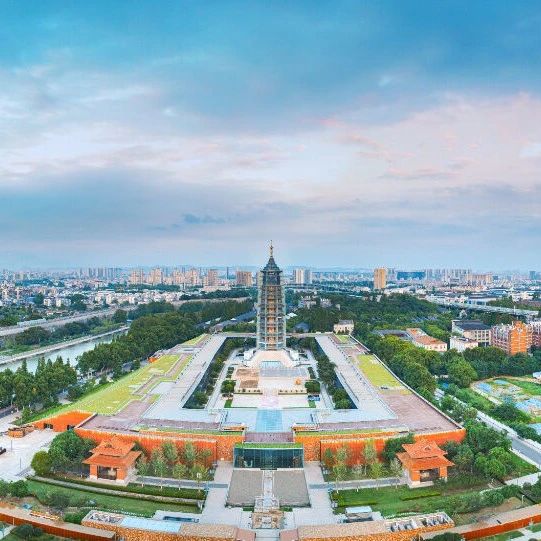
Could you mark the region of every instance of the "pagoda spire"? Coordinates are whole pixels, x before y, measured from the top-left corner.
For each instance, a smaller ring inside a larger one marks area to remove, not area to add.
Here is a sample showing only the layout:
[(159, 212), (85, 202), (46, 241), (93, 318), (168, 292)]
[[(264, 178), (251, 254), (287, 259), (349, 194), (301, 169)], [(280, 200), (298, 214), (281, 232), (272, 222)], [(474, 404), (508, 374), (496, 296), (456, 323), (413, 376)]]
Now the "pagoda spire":
[(270, 258), (274, 257), (273, 256), (273, 242), (272, 240), (270, 241), (269, 254)]

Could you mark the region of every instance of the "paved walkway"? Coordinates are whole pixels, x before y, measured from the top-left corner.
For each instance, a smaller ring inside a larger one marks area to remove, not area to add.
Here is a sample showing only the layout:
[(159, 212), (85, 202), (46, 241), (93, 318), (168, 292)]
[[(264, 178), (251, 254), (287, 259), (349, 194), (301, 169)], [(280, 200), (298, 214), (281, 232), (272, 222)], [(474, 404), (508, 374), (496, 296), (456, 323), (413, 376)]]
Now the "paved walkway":
[(303, 525), (329, 524), (337, 522), (336, 517), (333, 513), (329, 496), (327, 483), (324, 481), (320, 466), (317, 462), (305, 462), (305, 473), (308, 489), (311, 507), (307, 508), (293, 508), (292, 517), (287, 517), (287, 527), (297, 527)]
[(138, 476), (135, 480), (136, 483), (143, 483), (147, 485), (172, 487), (177, 488), (193, 488), (197, 489), (214, 488), (227, 488), (228, 485), (224, 483), (218, 483), (215, 481), (210, 481), (207, 483), (206, 481), (198, 482), (194, 480), (184, 479), (178, 480), (170, 478), (161, 478), (149, 476)]
[(401, 478), (402, 479), (390, 477), (392, 478), (382, 478), (378, 480), (370, 479), (365, 479), (342, 481), (339, 482), (337, 488), (337, 483), (331, 481), (320, 484), (314, 484), (308, 488), (321, 489), (343, 490), (352, 489), (376, 488), (400, 485), (406, 484), (405, 479)]
[(526, 483), (533, 484), (535, 484), (541, 475), (541, 472), (537, 472), (532, 474), (531, 474), (513, 479), (506, 481), (505, 484), (509, 485), (513, 485), (522, 486)]
[[(30, 463), (35, 453), (40, 450), (46, 450), (52, 440), (57, 434), (51, 430), (36, 430), (22, 438), (11, 438), (6, 435), (0, 435), (0, 446), (7, 449), (6, 453), (0, 455), (0, 478), (9, 481), (16, 481), (24, 477), (31, 472)], [(0, 430), (7, 427), (10, 420), (14, 420), (12, 415), (1, 419)]]
[(220, 461), (215, 473), (215, 479), (213, 485), (208, 492), (205, 506), (200, 518), (200, 523), (215, 524), (227, 524), (237, 526), (241, 526), (243, 512), (241, 508), (226, 508), (226, 501), (228, 489), (230, 484), (233, 471), (233, 467), (232, 463)]

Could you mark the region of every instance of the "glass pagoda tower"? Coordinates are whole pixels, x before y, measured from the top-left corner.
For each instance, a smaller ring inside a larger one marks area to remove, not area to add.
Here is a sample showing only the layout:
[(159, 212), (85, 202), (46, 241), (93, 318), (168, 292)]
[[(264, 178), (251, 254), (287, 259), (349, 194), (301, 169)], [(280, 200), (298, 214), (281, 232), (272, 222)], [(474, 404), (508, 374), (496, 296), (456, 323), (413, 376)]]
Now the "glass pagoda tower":
[(257, 349), (264, 350), (277, 350), (286, 348), (285, 298), (284, 290), (281, 282), (281, 277), (282, 271), (277, 265), (273, 256), (273, 247), (271, 242), (269, 260), (264, 268), (260, 271), (258, 279), (257, 325)]

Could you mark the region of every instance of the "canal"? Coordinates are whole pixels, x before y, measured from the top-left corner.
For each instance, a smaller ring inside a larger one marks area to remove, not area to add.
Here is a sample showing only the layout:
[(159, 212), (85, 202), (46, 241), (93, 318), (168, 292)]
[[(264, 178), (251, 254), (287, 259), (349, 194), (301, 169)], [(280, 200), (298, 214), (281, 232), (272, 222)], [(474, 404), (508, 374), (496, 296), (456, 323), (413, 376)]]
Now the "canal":
[[(109, 343), (116, 337), (126, 333), (126, 330), (120, 330), (120, 331), (100, 337), (97, 337), (85, 342), (73, 345), (69, 345), (60, 349), (46, 353), (29, 357), (26, 359), (28, 370), (33, 373), (37, 366), (39, 359), (43, 358), (48, 359), (55, 360), (58, 356), (62, 357), (64, 361), (68, 361), (74, 367), (77, 363), (77, 358), (85, 352), (93, 349), (96, 345), (104, 343)], [(0, 365), (0, 371), (8, 368), (14, 371), (22, 364), (23, 360), (20, 360), (9, 363)]]

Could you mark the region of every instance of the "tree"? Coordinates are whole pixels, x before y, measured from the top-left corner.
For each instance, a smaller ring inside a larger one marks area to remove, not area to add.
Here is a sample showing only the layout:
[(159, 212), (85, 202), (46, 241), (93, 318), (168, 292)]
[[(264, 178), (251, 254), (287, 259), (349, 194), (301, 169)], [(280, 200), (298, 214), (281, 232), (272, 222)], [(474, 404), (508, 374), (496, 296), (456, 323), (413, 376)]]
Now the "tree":
[(333, 467), (333, 472), (336, 484), (338, 490), (338, 483), (345, 478), (347, 471), (347, 464), (349, 456), (349, 451), (347, 447), (344, 446), (337, 449), (335, 456), (335, 463)]
[(460, 445), (459, 444), (456, 454), (453, 458), (453, 460), (459, 470), (464, 471), (471, 471), (473, 467), (473, 464), (475, 457), (474, 453), (468, 444), (464, 443)]
[(329, 470), (330, 470), (334, 464), (335, 459), (331, 448), (327, 447), (323, 453), (323, 462), (328, 471)]
[(506, 450), (510, 449), (511, 443), (510, 439), (505, 434), (476, 421), (470, 421), (464, 424), (466, 431), (466, 442), (476, 454), (479, 453), (488, 453), (493, 447), (501, 447)]
[(401, 476), (402, 478), (403, 473), (403, 469), (402, 464), (397, 458), (395, 458), (390, 462), (389, 467), (389, 469), (392, 476), (396, 478), (396, 487), (397, 489)]
[(82, 462), (88, 455), (90, 450), (95, 446), (95, 442), (89, 439), (79, 437), (73, 430), (68, 430), (57, 435), (52, 441), (48, 452), (51, 462), (51, 467), (52, 471), (64, 471), (69, 470), (74, 471), (80, 471)]
[(117, 309), (113, 315), (112, 318), (113, 323), (121, 324), (126, 323), (127, 319), (127, 313), (126, 311), (121, 309)]
[[(147, 476), (150, 472), (151, 466), (146, 457), (142, 454), (137, 461), (136, 466), (137, 475), (142, 478)], [(141, 480), (141, 487), (145, 483)]]
[[(177, 480), (180, 481), (186, 477), (187, 473), (187, 468), (184, 464), (180, 463), (178, 463), (173, 466), (172, 473), (173, 477)], [(181, 488), (179, 483), (179, 489)]]
[(383, 475), (383, 465), (379, 462), (374, 462), (370, 467), (370, 475), (376, 482), (376, 489), (378, 489), (379, 488), (378, 481)]
[(368, 467), (372, 465), (373, 463), (377, 461), (377, 453), (375, 445), (373, 440), (367, 440), (364, 446), (363, 453), (364, 462), (365, 466), (365, 474), (366, 474)]
[(524, 412), (520, 410), (512, 403), (507, 402), (503, 402), (492, 410), (492, 415), (497, 418), (507, 423), (527, 422), (531, 421), (530, 420), (529, 416)]
[(383, 454), (384, 459), (389, 463), (392, 459), (396, 457), (396, 453), (403, 451), (402, 445), (405, 443), (414, 443), (414, 437), (412, 433), (411, 433), (406, 436), (395, 438), (388, 439), (385, 443)]
[(341, 399), (335, 402), (335, 408), (338, 409), (349, 409), (351, 405), (349, 398), (343, 398), (345, 399)]
[[(167, 471), (167, 464), (162, 451), (159, 449), (157, 449), (152, 452), (151, 461), (153, 471), (155, 476), (162, 478), (166, 477)], [(163, 484), (164, 483), (160, 482), (161, 489), (163, 489)]]
[(165, 460), (170, 469), (171, 469), (178, 460), (178, 451), (176, 445), (171, 441), (167, 441), (162, 444), (162, 452)]
[(42, 450), (35, 453), (33, 457), (31, 462), (31, 466), (35, 472), (39, 476), (48, 476), (51, 472), (52, 465), (51, 460), (47, 451)]
[(197, 452), (194, 445), (192, 441), (188, 441), (185, 445), (183, 450), (183, 454), (185, 462), (188, 468), (192, 468), (195, 464), (197, 457)]
[(505, 465), (496, 458), (489, 458), (485, 466), (485, 475), (489, 477), (494, 478), (500, 479), (504, 477), (506, 473)]
[(467, 362), (464, 358), (460, 356), (453, 360), (448, 367), (448, 373), (450, 381), (462, 388), (469, 387), (472, 382), (478, 379), (477, 373), (470, 363)]

